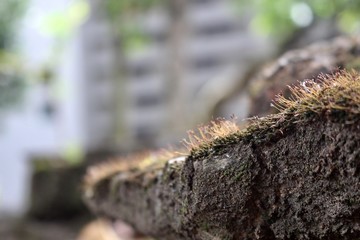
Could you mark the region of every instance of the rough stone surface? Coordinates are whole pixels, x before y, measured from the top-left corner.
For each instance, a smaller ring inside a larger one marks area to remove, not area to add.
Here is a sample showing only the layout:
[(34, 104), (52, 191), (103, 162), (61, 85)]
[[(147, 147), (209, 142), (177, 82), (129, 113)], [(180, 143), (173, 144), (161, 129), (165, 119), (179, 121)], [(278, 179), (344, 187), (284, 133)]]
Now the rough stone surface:
[(169, 240), (174, 239), (220, 239), (247, 240), (251, 239), (272, 240), (278, 239), (285, 240), (303, 239), (344, 240), (360, 239), (360, 117), (349, 118), (335, 114), (331, 116), (313, 115), (298, 121), (285, 121), (276, 128), (261, 129), (246, 137), (238, 138), (224, 145), (217, 145), (200, 154), (192, 154), (183, 162), (168, 164), (162, 169), (146, 172), (132, 173), (124, 172), (99, 182), (93, 190), (93, 194), (86, 197), (86, 201), (92, 210), (101, 215), (116, 219), (121, 219), (133, 225), (138, 231), (156, 238)]

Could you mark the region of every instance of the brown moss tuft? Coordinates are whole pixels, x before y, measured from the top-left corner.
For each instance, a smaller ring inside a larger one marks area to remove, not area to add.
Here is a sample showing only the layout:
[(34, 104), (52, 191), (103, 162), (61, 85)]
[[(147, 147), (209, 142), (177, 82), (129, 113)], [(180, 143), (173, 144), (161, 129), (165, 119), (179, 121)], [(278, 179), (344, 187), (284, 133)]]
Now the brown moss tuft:
[(137, 172), (144, 171), (149, 171), (157, 169), (162, 168), (168, 160), (181, 156), (179, 152), (171, 150), (162, 149), (157, 151), (147, 151), (130, 155), (109, 160), (103, 163), (92, 166), (87, 169), (87, 172), (84, 178), (84, 189), (92, 189), (97, 183), (114, 175), (120, 172), (129, 171)]
[(333, 113), (338, 114), (340, 111), (355, 115), (360, 113), (360, 74), (354, 70), (350, 72), (341, 71), (332, 75), (321, 75), (316, 81), (312, 80), (306, 80), (298, 86), (289, 87), (293, 95), (288, 99), (280, 95), (273, 101), (273, 106), (278, 109), (280, 113), (261, 118), (252, 118), (246, 128), (241, 129), (236, 123), (235, 117), (229, 120), (221, 119), (211, 121), (209, 125), (201, 126), (195, 130), (188, 131), (188, 138), (182, 141), (186, 149), (185, 151), (162, 150), (153, 152), (149, 151), (111, 160), (105, 163), (98, 165), (89, 168), (84, 179), (84, 183), (85, 189), (90, 189), (100, 181), (120, 172), (129, 171), (141, 172), (142, 171), (149, 171), (162, 168), (169, 160), (177, 157), (191, 154), (194, 157), (200, 157), (201, 155), (208, 154), (210, 149), (216, 146), (227, 144), (249, 137), (257, 140), (266, 139), (280, 133), (282, 135), (285, 127), (293, 122), (306, 119), (308, 113), (323, 114)]
[(336, 110), (345, 111), (349, 113), (356, 114), (360, 114), (360, 74), (353, 70), (351, 72), (343, 71), (330, 75), (320, 75), (316, 82), (313, 80), (307, 80), (303, 82), (298, 86), (289, 87), (293, 96), (288, 99), (281, 95), (278, 95), (274, 102), (273, 106), (282, 112), (282, 113), (303, 114), (307, 112), (321, 113)]
[[(209, 126), (199, 129), (197, 133), (190, 131), (189, 136), (189, 140), (187, 140), (185, 145), (189, 150), (193, 156), (198, 157), (209, 152), (209, 149), (218, 145), (222, 145), (243, 139), (249, 137), (257, 140), (266, 139), (280, 133), (282, 136), (284, 128), (294, 122), (306, 119), (312, 114), (332, 114), (332, 116), (343, 116), (342, 113), (350, 115), (355, 115), (360, 114), (360, 74), (354, 70), (350, 72), (344, 70), (330, 75), (321, 75), (316, 80), (307, 80), (301, 83), (300, 86), (289, 86), (292, 96), (288, 99), (279, 94), (273, 102), (273, 106), (278, 109), (281, 113), (266, 116), (261, 118), (256, 117), (249, 119), (250, 121), (246, 128), (241, 129), (233, 122), (223, 120), (216, 123), (212, 122)], [(204, 138), (204, 133), (208, 134)]]
[(219, 119), (211, 121), (209, 125), (200, 126), (196, 130), (192, 130), (188, 131), (188, 138), (182, 141), (185, 147), (189, 152), (194, 151), (210, 144), (215, 140), (219, 138), (224, 138), (229, 135), (236, 133), (240, 131), (240, 127), (236, 123), (236, 119), (232, 118), (231, 120)]

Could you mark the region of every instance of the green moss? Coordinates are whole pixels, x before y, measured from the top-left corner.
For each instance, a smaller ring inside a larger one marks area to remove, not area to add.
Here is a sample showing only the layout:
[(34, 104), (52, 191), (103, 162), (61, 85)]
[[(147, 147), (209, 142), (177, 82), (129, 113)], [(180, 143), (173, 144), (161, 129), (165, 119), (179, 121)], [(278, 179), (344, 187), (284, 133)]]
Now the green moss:
[(233, 178), (234, 181), (238, 181), (243, 178), (246, 174), (248, 169), (249, 169), (250, 165), (248, 162), (244, 162), (246, 163), (241, 163), (236, 171), (236, 173)]
[(201, 229), (207, 232), (211, 229), (210, 228), (207, 222), (203, 223), (200, 223), (202, 224), (198, 227)]
[(355, 58), (349, 61), (349, 62), (345, 64), (345, 69), (350, 70), (348, 71), (355, 70), (360, 70), (360, 58)]
[(182, 216), (186, 216), (187, 214), (188, 209), (187, 208), (187, 204), (183, 205), (182, 204), (180, 211)]
[(359, 199), (355, 197), (352, 197), (346, 200), (347, 204), (347, 205), (352, 206), (358, 206), (360, 203), (360, 199)]
[(232, 174), (232, 170), (229, 168), (227, 168), (223, 171), (222, 176), (227, 177), (231, 176)]
[(54, 170), (55, 169), (65, 168), (69, 167), (69, 166), (66, 161), (58, 159), (59, 158), (40, 157), (38, 157), (32, 161), (32, 165), (35, 172), (41, 172), (45, 171), (45, 172)]

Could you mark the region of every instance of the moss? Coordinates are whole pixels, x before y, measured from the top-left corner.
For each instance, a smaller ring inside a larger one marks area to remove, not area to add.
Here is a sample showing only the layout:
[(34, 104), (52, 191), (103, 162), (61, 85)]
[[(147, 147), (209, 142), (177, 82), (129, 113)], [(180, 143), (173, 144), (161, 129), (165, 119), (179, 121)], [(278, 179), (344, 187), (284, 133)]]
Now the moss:
[[(358, 103), (360, 91), (357, 77), (351, 78), (343, 72), (348, 79), (340, 80), (330, 77), (322, 83), (307, 83), (302, 89), (294, 89), (294, 96), (291, 101), (279, 97), (278, 104), (282, 109), (282, 113), (262, 118), (251, 119), (249, 126), (241, 130), (233, 128), (224, 135), (216, 137), (218, 130), (222, 133), (221, 124), (215, 125), (215, 132), (211, 127), (207, 128), (213, 135), (205, 135), (206, 141), (201, 142), (201, 135), (196, 140), (197, 147), (191, 149), (191, 155), (183, 161), (181, 166), (167, 164), (160, 170), (164, 179), (160, 179), (159, 184), (151, 183), (149, 190), (138, 182), (144, 180), (150, 167), (134, 171), (123, 169), (127, 173), (142, 173), (136, 179), (128, 177), (115, 177), (110, 179), (111, 183), (101, 184), (96, 187), (97, 193), (90, 203), (98, 204), (93, 208), (106, 215), (124, 219), (133, 223), (144, 232), (155, 235), (173, 233), (199, 239), (293, 239), (302, 239), (307, 236), (312, 239), (359, 239), (359, 232), (354, 217), (358, 212), (358, 189), (359, 129), (360, 117)], [(108, 184), (117, 182), (118, 196), (124, 198), (124, 202), (109, 201), (107, 197), (114, 194)], [(333, 226), (348, 226), (348, 233)], [(153, 213), (158, 213), (159, 199), (161, 204), (159, 215)], [(166, 239), (181, 239), (174, 237), (162, 237)]]
[(345, 64), (345, 69), (350, 70), (348, 71), (355, 70), (360, 70), (360, 58), (355, 58), (349, 61), (349, 62)]
[[(243, 129), (233, 127), (224, 135), (218, 136), (212, 133), (221, 132), (221, 130), (213, 131), (214, 123), (204, 129), (214, 135), (211, 141), (206, 140), (201, 143), (203, 132), (197, 136), (191, 136), (192, 139), (197, 139), (197, 144), (191, 149), (190, 154), (195, 159), (200, 159), (220, 150), (222, 146), (235, 143), (241, 140), (252, 141), (255, 143), (268, 142), (284, 135), (296, 123), (310, 121), (318, 117), (337, 121), (342, 120), (348, 121), (350, 119), (359, 117), (360, 113), (360, 77), (359, 73), (353, 70), (353, 72), (341, 71), (332, 75), (321, 75), (316, 82), (312, 80), (305, 81), (299, 86), (289, 87), (293, 95), (288, 99), (278, 94), (272, 105), (281, 112), (261, 118), (251, 118), (248, 126)], [(221, 128), (221, 123), (215, 126)]]
[(230, 168), (226, 168), (223, 172), (222, 176), (224, 177), (228, 177), (232, 175), (232, 172)]
[(242, 162), (239, 166), (239, 167), (236, 171), (235, 176), (234, 174), (233, 180), (238, 181), (241, 179), (242, 179), (242, 177), (246, 175), (248, 168), (249, 170), (250, 164), (247, 162), (243, 163)]
[(56, 158), (42, 157), (36, 157), (32, 162), (33, 168), (35, 172), (45, 172), (50, 171), (56, 169), (62, 169), (66, 168), (71, 167), (67, 162), (61, 159)]
[(186, 219), (186, 216), (189, 210), (188, 208), (188, 204), (185, 202), (183, 203), (182, 204), (182, 205), (180, 209), (180, 211), (181, 215), (185, 217)]
[(121, 172), (127, 172), (130, 178), (134, 178), (144, 173), (151, 172), (158, 169), (162, 169), (166, 164), (169, 159), (177, 157), (181, 155), (179, 152), (172, 150), (171, 151), (162, 149), (157, 151), (147, 151), (131, 155), (110, 160), (106, 162), (93, 166), (87, 169), (87, 172), (84, 178), (84, 186), (85, 191), (90, 190), (96, 186), (100, 182), (105, 179), (111, 178), (117, 174)]

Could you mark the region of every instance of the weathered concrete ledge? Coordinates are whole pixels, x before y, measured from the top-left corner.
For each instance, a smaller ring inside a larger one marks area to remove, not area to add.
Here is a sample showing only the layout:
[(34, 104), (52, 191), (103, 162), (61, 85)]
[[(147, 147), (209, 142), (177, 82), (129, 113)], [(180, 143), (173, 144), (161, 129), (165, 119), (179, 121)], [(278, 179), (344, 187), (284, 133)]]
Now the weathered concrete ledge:
[(129, 223), (140, 232), (158, 239), (237, 239), (241, 240), (250, 239), (272, 240), (277, 239), (322, 239), (331, 240), (360, 239), (360, 101), (359, 76), (353, 76), (350, 82), (331, 82), (322, 86), (314, 82), (310, 89), (298, 90), (293, 92), (301, 98), (287, 103), (283, 98), (279, 104), (286, 107), (282, 113), (254, 121), (245, 131), (237, 132), (224, 137), (214, 139), (211, 143), (192, 150), (190, 156), (177, 158), (167, 161), (164, 166), (139, 170), (132, 168), (102, 178), (87, 188), (85, 199), (89, 207), (97, 214), (116, 219), (121, 219)]

